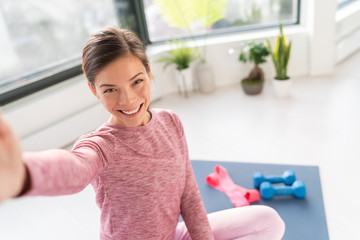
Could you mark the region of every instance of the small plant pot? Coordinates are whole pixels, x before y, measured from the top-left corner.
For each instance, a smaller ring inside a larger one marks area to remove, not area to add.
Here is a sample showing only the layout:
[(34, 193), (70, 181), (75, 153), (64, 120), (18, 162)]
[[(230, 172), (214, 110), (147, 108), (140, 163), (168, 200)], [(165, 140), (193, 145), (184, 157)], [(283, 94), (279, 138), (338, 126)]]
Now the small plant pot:
[(274, 78), (273, 80), (272, 78), (272, 82), (274, 89), (275, 95), (280, 98), (287, 98), (290, 96), (290, 92), (292, 83), (292, 79), (290, 78), (289, 78), (285, 80), (279, 80)]
[(206, 63), (201, 63), (199, 64), (198, 64), (196, 69), (197, 73), (197, 78), (198, 82), (199, 90), (201, 93), (210, 93), (214, 92), (216, 88), (212, 70), (211, 66), (210, 66)]
[(178, 70), (176, 70), (176, 75), (178, 90), (178, 92), (180, 95), (184, 95), (187, 99), (188, 95), (188, 92), (193, 89), (193, 72), (191, 68), (187, 68), (180, 71)]
[(245, 93), (249, 95), (256, 95), (261, 93), (263, 88), (264, 81), (259, 80), (257, 81), (248, 81), (247, 79), (243, 79), (241, 82), (242, 87)]

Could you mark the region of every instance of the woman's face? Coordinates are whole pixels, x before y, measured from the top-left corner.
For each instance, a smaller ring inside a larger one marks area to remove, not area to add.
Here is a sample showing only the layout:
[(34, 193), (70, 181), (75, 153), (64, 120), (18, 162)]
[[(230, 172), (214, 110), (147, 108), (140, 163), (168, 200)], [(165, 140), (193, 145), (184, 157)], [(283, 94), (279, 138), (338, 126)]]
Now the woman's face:
[(147, 73), (145, 68), (140, 59), (130, 54), (127, 56), (118, 58), (103, 68), (95, 77), (95, 90), (92, 89), (93, 93), (98, 97), (104, 106), (112, 115), (110, 120), (110, 124), (119, 125), (127, 127), (134, 127), (144, 125), (150, 120), (150, 116), (147, 110), (150, 103), (151, 89), (151, 72)]

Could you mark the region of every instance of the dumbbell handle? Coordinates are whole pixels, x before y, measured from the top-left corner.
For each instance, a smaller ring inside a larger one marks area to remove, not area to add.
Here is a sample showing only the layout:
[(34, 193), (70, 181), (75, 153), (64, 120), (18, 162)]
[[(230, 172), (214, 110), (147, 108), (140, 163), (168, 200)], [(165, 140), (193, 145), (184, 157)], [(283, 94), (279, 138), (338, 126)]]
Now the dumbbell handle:
[(280, 183), (284, 181), (284, 178), (282, 176), (274, 175), (270, 175), (265, 177), (266, 181), (268, 181), (272, 183)]
[(290, 186), (277, 186), (275, 189), (274, 187), (275, 195), (288, 195), (292, 194), (292, 187)]
[(259, 188), (261, 183), (265, 181), (272, 183), (280, 183), (284, 182), (287, 185), (292, 185), (292, 183), (296, 180), (295, 173), (291, 170), (287, 170), (281, 175), (273, 175), (265, 176), (261, 173), (259, 172), (255, 172), (253, 175), (254, 186), (255, 188)]

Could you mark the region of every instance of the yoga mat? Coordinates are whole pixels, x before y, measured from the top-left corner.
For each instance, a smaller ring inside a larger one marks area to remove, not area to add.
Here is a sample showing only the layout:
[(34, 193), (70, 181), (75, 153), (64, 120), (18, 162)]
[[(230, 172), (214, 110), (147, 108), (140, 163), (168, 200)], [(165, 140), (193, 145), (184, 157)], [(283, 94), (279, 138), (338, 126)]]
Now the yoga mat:
[(275, 209), (283, 219), (286, 225), (284, 240), (325, 240), (329, 239), (327, 227), (326, 218), (323, 201), (319, 170), (317, 166), (288, 165), (268, 164), (241, 163), (235, 162), (209, 161), (203, 161), (193, 160), (192, 164), (194, 172), (205, 207), (208, 213), (209, 213), (234, 207), (233, 206), (226, 195), (207, 185), (205, 179), (208, 174), (214, 171), (215, 165), (220, 165), (226, 168), (234, 183), (249, 189), (253, 189), (253, 183), (252, 176), (254, 172), (258, 171), (265, 175), (280, 175), (287, 169), (295, 171), (297, 180), (301, 180), (305, 183), (307, 190), (307, 196), (303, 199), (296, 199), (291, 196), (276, 196), (271, 200), (265, 200), (261, 199), (257, 202), (250, 204), (255, 205), (261, 204), (269, 206)]

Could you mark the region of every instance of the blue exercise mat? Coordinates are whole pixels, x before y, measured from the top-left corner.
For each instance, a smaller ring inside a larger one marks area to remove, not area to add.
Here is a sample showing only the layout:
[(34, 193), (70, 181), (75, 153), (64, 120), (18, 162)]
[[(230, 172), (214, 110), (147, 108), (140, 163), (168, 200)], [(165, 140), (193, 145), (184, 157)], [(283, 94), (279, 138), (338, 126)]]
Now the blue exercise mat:
[(284, 240), (325, 240), (329, 239), (323, 200), (318, 166), (283, 165), (271, 164), (259, 164), (231, 162), (209, 161), (199, 161), (193, 160), (192, 165), (199, 187), (203, 202), (208, 213), (209, 213), (234, 207), (233, 206), (226, 195), (207, 185), (205, 181), (206, 176), (214, 171), (214, 167), (218, 164), (226, 168), (230, 176), (235, 183), (241, 186), (249, 189), (253, 189), (253, 181), (252, 177), (253, 173), (258, 171), (265, 175), (280, 175), (286, 170), (294, 170), (297, 180), (301, 180), (306, 184), (307, 196), (303, 199), (296, 199), (291, 196), (276, 196), (271, 200), (265, 200), (261, 199), (257, 202), (250, 204), (254, 205), (260, 204), (269, 206), (275, 209), (283, 219), (286, 225)]

